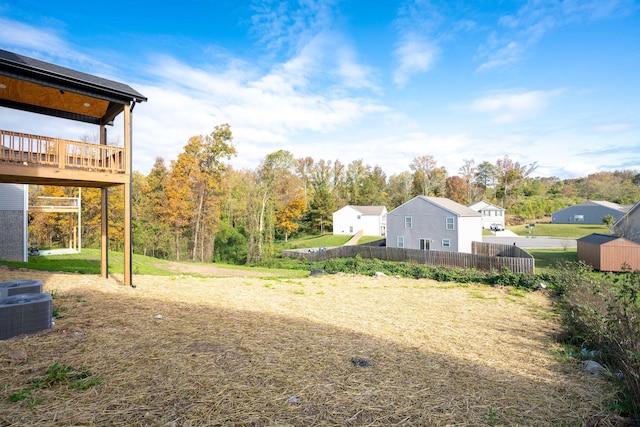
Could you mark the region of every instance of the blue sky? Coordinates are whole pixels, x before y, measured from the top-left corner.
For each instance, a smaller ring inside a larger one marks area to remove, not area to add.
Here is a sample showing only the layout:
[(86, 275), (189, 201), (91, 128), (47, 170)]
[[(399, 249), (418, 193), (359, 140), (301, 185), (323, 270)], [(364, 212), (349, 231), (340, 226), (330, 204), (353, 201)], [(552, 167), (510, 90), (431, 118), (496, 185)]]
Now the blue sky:
[[(640, 2), (629, 0), (510, 1), (506, 0), (442, 1), (408, 0), (259, 0), (159, 2), (113, 0), (107, 3), (84, 1), (0, 0), (0, 48), (126, 83), (149, 98), (149, 102), (138, 105), (134, 113), (134, 169), (147, 174), (157, 155), (173, 161), (191, 136), (210, 133), (217, 124), (230, 123), (238, 155), (231, 163), (235, 168), (256, 168), (265, 155), (284, 148), (298, 157), (341, 161), (344, 165), (359, 159), (372, 166), (379, 165), (389, 175), (408, 170), (413, 158), (429, 154), (453, 176), (467, 159), (493, 162), (506, 155), (522, 164), (539, 163), (534, 175), (570, 178), (605, 170), (640, 169)], [(0, 128), (79, 140), (97, 134), (95, 127), (0, 108)], [(109, 139), (121, 140), (121, 125), (116, 122)]]

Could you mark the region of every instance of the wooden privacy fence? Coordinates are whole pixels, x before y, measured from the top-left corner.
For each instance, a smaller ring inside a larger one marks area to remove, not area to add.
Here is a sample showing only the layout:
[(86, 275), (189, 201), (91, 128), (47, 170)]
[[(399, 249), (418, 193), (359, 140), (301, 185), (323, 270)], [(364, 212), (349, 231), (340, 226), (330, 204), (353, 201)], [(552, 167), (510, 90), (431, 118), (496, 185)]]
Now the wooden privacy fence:
[(535, 274), (534, 257), (517, 246), (485, 243), (479, 242), (472, 242), (472, 254), (465, 253), (438, 251), (428, 251), (412, 249), (366, 246), (342, 246), (319, 251), (288, 250), (283, 252), (283, 256), (311, 261), (324, 261), (334, 258), (345, 258), (359, 256), (363, 258), (371, 258), (399, 262), (411, 262), (428, 265), (464, 268), (474, 268), (481, 271), (498, 271), (505, 267), (514, 273)]

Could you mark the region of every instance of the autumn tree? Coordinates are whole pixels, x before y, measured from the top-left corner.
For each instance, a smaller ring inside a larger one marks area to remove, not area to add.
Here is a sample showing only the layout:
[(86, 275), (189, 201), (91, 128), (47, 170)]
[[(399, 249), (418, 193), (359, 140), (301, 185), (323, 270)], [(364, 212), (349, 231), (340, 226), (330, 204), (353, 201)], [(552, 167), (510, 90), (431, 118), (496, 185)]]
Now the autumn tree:
[(467, 198), (467, 185), (461, 177), (457, 176), (451, 176), (446, 179), (445, 188), (445, 196), (448, 198), (461, 204), (468, 204), (469, 200)]
[(307, 209), (307, 205), (303, 191), (300, 191), (298, 197), (291, 199), (284, 208), (280, 209), (276, 214), (276, 227), (285, 236), (285, 243), (288, 239), (288, 236), (294, 231), (299, 230), (299, 225), (298, 221), (302, 218)]
[(387, 208), (395, 208), (410, 200), (412, 197), (412, 176), (410, 172), (406, 171), (395, 175), (391, 175), (389, 178), (387, 187), (388, 199), (388, 204)]
[(255, 182), (256, 190), (252, 197), (253, 202), (248, 205), (252, 217), (248, 225), (251, 227), (249, 231), (249, 247), (247, 255), (248, 262), (260, 260), (267, 249), (267, 254), (271, 253), (274, 238), (275, 224), (275, 216), (278, 211), (285, 208), (289, 201), (296, 197), (300, 185), (295, 174), (295, 161), (292, 153), (285, 150), (280, 150), (267, 155), (255, 174)]
[(447, 175), (446, 170), (442, 167), (437, 167), (437, 162), (433, 156), (429, 155), (413, 158), (410, 168), (413, 172), (413, 176), (412, 187), (414, 196), (422, 195), (429, 196), (444, 196), (445, 190), (445, 183)]
[(133, 174), (133, 201), (134, 243), (135, 249), (144, 254), (163, 258), (167, 257), (171, 250), (171, 231), (168, 224), (162, 217), (166, 200), (165, 189), (168, 172), (163, 157), (157, 157), (151, 171), (147, 176), (137, 173)]

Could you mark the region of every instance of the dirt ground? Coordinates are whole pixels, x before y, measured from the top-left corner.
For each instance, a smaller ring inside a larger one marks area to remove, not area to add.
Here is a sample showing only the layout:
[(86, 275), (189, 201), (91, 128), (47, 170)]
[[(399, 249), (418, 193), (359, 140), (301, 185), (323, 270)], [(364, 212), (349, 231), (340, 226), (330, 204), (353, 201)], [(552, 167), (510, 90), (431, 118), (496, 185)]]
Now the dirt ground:
[[(577, 364), (561, 356), (561, 348), (553, 339), (560, 330), (552, 299), (542, 292), (522, 293), (503, 288), (385, 277), (328, 275), (297, 279), (247, 276), (245, 272), (218, 278), (134, 276), (135, 289), (123, 286), (117, 276), (107, 280), (91, 275), (2, 270), (0, 280), (39, 279), (54, 296), (53, 305), (60, 314), (52, 330), (0, 342), (0, 426), (28, 425), (187, 426), (583, 426), (604, 413), (613, 393), (610, 383), (590, 377)], [(33, 378), (41, 378), (55, 362), (92, 375), (99, 383), (82, 391), (63, 381), (38, 389)], [(10, 401), (17, 395), (28, 396), (18, 401)]]

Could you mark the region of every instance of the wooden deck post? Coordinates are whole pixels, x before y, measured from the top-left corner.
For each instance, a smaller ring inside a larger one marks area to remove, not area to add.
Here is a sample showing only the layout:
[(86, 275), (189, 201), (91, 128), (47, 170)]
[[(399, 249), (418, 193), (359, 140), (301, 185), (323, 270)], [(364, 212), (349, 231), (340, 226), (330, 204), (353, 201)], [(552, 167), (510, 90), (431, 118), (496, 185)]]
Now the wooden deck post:
[[(101, 190), (101, 273), (102, 277), (107, 278), (109, 277), (108, 266), (108, 189), (103, 187)], [(100, 145), (106, 145), (107, 139), (107, 131), (105, 125), (101, 123), (100, 128)]]
[(132, 278), (132, 255), (133, 251), (132, 238), (132, 149), (132, 132), (131, 107), (127, 103), (124, 107), (124, 138), (125, 174), (127, 178), (124, 185), (124, 277), (125, 285), (133, 287)]

